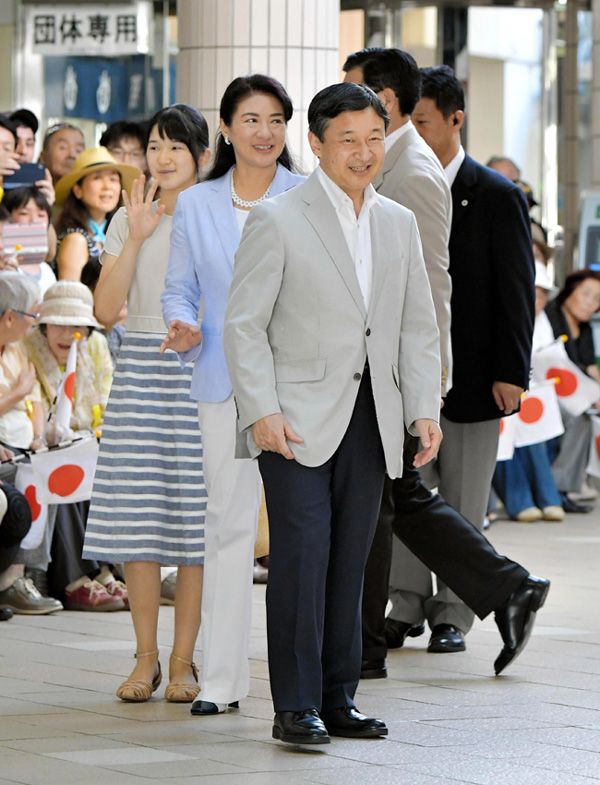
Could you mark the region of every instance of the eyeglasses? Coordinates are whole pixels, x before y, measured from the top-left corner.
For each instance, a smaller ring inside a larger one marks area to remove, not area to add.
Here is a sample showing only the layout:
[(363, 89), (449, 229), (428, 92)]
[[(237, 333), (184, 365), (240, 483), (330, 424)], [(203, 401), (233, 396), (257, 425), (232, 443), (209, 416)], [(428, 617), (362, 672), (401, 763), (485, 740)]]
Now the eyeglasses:
[(38, 321), (42, 313), (38, 311), (33, 313), (27, 312), (17, 309), (12, 309), (14, 312), (23, 316), (28, 317), (35, 321)]
[(109, 151), (117, 161), (122, 162), (127, 160), (131, 160), (140, 161), (144, 159), (145, 155), (143, 150), (136, 150), (132, 151), (128, 150), (118, 147), (110, 147)]

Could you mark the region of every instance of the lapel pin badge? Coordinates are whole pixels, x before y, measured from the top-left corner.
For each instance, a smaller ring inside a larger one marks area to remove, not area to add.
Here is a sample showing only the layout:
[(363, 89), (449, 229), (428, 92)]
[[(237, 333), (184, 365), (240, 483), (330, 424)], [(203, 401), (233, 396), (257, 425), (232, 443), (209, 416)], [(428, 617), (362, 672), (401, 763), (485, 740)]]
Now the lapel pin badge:
[(463, 199), (461, 202), (461, 206), (466, 207), (468, 205), (468, 201), (467, 199)]

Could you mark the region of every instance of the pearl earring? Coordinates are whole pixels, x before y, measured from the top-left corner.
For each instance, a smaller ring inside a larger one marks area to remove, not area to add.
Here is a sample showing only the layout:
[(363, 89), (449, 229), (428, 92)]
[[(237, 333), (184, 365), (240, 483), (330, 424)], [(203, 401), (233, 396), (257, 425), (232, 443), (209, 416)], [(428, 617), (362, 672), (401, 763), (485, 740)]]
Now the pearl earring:
[(225, 134), (224, 136), (224, 140), (226, 145), (231, 145), (231, 143), (229, 139)]

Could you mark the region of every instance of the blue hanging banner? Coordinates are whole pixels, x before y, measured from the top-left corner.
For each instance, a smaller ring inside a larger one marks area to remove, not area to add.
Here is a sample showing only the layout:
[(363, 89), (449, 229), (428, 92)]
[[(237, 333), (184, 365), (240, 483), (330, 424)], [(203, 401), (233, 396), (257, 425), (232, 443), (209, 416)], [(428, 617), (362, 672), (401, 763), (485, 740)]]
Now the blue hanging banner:
[[(125, 118), (138, 121), (152, 114), (162, 105), (162, 70), (148, 68), (149, 61), (143, 54), (121, 58), (71, 57), (59, 57), (45, 58), (44, 64), (45, 78), (45, 113), (49, 116), (56, 116), (82, 118), (108, 123)], [(175, 64), (171, 62), (171, 87), (174, 94), (175, 74)]]

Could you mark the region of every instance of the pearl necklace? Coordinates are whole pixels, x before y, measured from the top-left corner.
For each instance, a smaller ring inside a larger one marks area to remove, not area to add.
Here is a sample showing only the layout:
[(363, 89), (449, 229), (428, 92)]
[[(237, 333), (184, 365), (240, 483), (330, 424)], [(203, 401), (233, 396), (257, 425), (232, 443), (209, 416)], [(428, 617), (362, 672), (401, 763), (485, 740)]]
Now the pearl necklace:
[(230, 189), (232, 202), (239, 207), (250, 209), (259, 204), (269, 197), (272, 182), (263, 195), (254, 200), (247, 200), (243, 199), (236, 193), (234, 185), (233, 172), (232, 172), (230, 180)]

